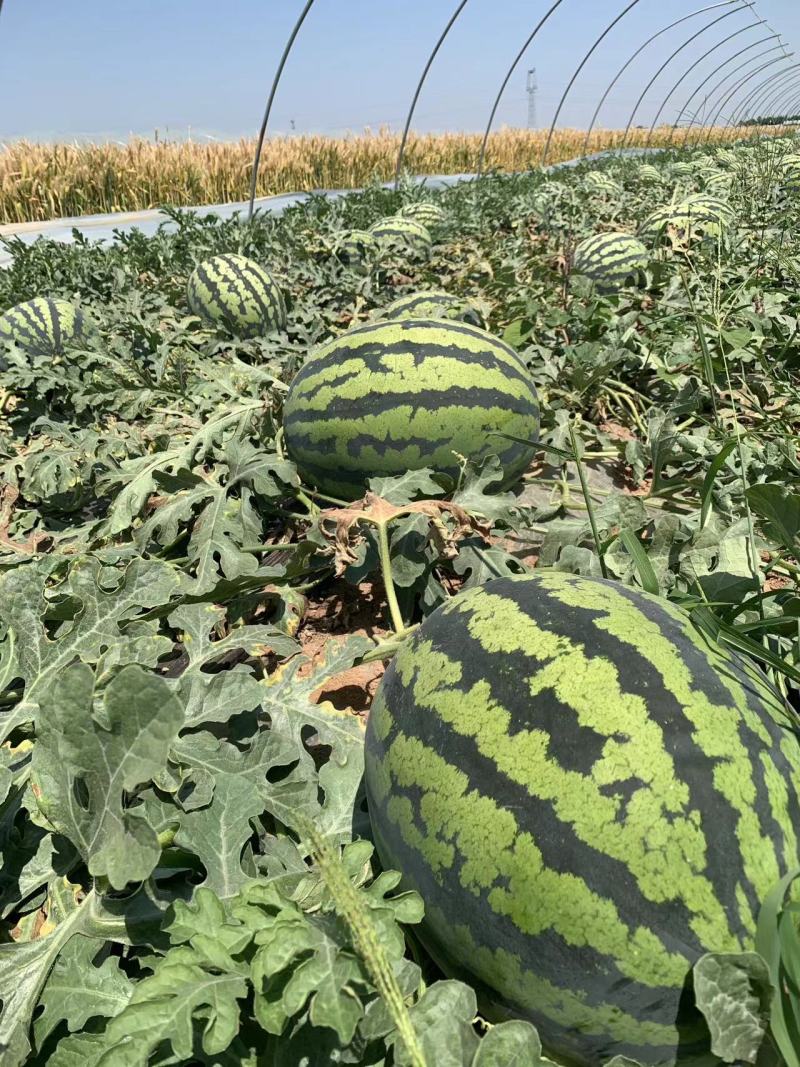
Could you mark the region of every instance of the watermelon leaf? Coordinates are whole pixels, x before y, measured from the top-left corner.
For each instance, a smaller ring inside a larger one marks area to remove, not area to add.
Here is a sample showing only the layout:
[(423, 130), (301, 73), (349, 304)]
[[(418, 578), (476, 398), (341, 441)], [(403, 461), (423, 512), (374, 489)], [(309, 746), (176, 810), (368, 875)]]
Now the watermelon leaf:
[(114, 889), (123, 889), (127, 883), (144, 879), (152, 872), (162, 851), (156, 832), (130, 800), (136, 789), (158, 775), (166, 765), (170, 746), (184, 720), (183, 706), (164, 680), (132, 664), (112, 678), (99, 700), (95, 672), (86, 664), (74, 664), (55, 679), (49, 692), (41, 697), (42, 716), (32, 766), (37, 802), (49, 821), (75, 845), (93, 875), (107, 877)]
[(511, 1020), (492, 1027), (482, 1039), (470, 1067), (543, 1067), (551, 1062), (542, 1056), (541, 1043), (534, 1027), (529, 1023), (519, 1020)]
[(699, 959), (693, 969), (695, 998), (698, 1007), (705, 1017), (711, 1036), (712, 1052), (727, 1063), (742, 1062), (755, 1063), (769, 1025), (771, 1004), (775, 993), (767, 964), (757, 952), (739, 953), (707, 953)]

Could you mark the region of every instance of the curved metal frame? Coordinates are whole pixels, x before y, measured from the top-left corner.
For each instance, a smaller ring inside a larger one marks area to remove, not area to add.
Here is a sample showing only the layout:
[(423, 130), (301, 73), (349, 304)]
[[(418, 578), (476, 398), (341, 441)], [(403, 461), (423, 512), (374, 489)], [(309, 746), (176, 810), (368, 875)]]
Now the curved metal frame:
[(611, 32), (641, 0), (632, 0), (621, 13), (609, 24), (599, 36), (584, 57), (572, 76), (562, 96), (555, 113), (541, 157), (540, 166), (545, 167), (547, 160), (552, 140), (561, 112), (572, 88), (586, 64), (597, 49)]
[[(774, 46), (749, 58), (722, 77), (705, 96), (700, 106), (693, 112), (688, 124), (685, 128), (683, 143), (685, 145), (696, 120), (707, 107), (709, 103), (723, 87), (749, 65), (778, 50), (783, 51), (781, 57), (773, 57), (773, 61), (777, 62), (785, 54), (785, 46), (781, 40), (780, 44)], [(683, 108), (677, 117), (671, 136), (670, 143), (691, 102), (704, 89), (707, 82), (729, 63), (740, 55), (755, 45), (750, 45), (718, 67), (708, 78), (704, 80), (687, 100)], [(780, 38), (776, 33), (772, 37), (762, 38), (756, 45), (774, 38)]]
[(651, 36), (636, 50), (619, 70), (601, 97), (588, 128), (582, 151), (582, 157), (586, 156), (590, 139), (601, 110), (608, 97), (623, 75), (637, 58), (645, 51), (648, 46), (665, 33), (683, 23), (701, 14), (717, 8), (729, 6), (737, 0), (722, 0), (722, 2), (710, 5), (692, 12), (676, 20), (659, 30)]
[(488, 142), (495, 116), (504, 92), (513, 73), (529, 47), (540, 31), (564, 0), (556, 0), (538, 23), (517, 54), (503, 80), (492, 107), (481, 145), (477, 171), (478, 177), (482, 174)]
[[(794, 93), (800, 86), (800, 75), (798, 75), (785, 86), (780, 89), (771, 99), (770, 108), (764, 110), (770, 110), (778, 105), (783, 100), (787, 98), (784, 94)], [(762, 116), (755, 112), (752, 117), (754, 121), (753, 125), (756, 131), (756, 136), (761, 138), (764, 131), (775, 127), (774, 125), (766, 124), (758, 121)]]
[(647, 94), (662, 73), (679, 54), (699, 37), (721, 21), (743, 10), (748, 7), (752, 7), (752, 3), (742, 3), (742, 4), (725, 13), (707, 24), (685, 41), (667, 57), (650, 80), (640, 95), (630, 115), (623, 138), (622, 147), (626, 146), (629, 134), (638, 111)]
[[(800, 85), (800, 75), (795, 70), (794, 75), (787, 85), (778, 90), (776, 99), (780, 99), (783, 93), (793, 93)], [(752, 128), (755, 130), (755, 139), (762, 140), (764, 128), (770, 128), (756, 122)], [(744, 117), (749, 112), (739, 113), (736, 122), (737, 126), (740, 125)], [(733, 123), (730, 121), (730, 127), (735, 128)]]
[(273, 103), (286, 62), (301, 28), (315, 0), (307, 0), (295, 24), (286, 44), (273, 80), (259, 133), (253, 165), (248, 212), (248, 221), (252, 221), (256, 192), (259, 166), (265, 137)]
[[(724, 97), (717, 110), (707, 132), (705, 143), (709, 142), (713, 130), (719, 121), (722, 114), (729, 101), (734, 98), (741, 88), (766, 69), (775, 65), (774, 63), (769, 63), (751, 73), (736, 86)], [(754, 91), (753, 95), (764, 87), (765, 83), (771, 79), (778, 77), (781, 71), (775, 71), (766, 79), (762, 80)], [(790, 54), (790, 56), (781, 58), (780, 62), (793, 58)], [(753, 97), (748, 95), (747, 102)]]
[(791, 79), (796, 70), (792, 67), (773, 72), (775, 77), (767, 77), (733, 108), (732, 115), (740, 115), (745, 111), (757, 117), (757, 110), (762, 106), (762, 102), (767, 100), (772, 94), (781, 90), (783, 83)]
[(430, 70), (444, 42), (469, 0), (460, 0), (456, 8), (438, 39), (424, 67), (411, 101), (401, 140), (396, 164), (394, 186), (396, 192), (399, 185), (407, 142), (415, 110), (422, 90)]
[(707, 51), (692, 64), (681, 76), (664, 99), (651, 124), (645, 143), (645, 147), (649, 147), (655, 130), (659, 120), (671, 98), (680, 86), (693, 71), (711, 55), (734, 38), (759, 26), (764, 24), (764, 20), (760, 20), (734, 32)]
[[(791, 115), (793, 113), (800, 113), (800, 93), (796, 93), (789, 101), (788, 105), (784, 105), (787, 109), (787, 115)], [(798, 88), (798, 84), (797, 83), (792, 87), (792, 91), (796, 88)]]
[[(790, 69), (784, 73), (784, 78), (777, 78), (777, 83), (771, 85), (765, 91), (758, 93), (750, 102), (746, 102), (734, 112), (737, 121), (741, 121), (746, 116), (756, 118), (762, 117), (762, 110), (772, 108), (776, 101), (787, 88), (785, 75), (797, 72)], [(787, 81), (791, 82), (793, 80), (790, 76)]]
[[(771, 75), (761, 81), (733, 111), (731, 116), (741, 114), (762, 91), (770, 84), (783, 75), (787, 75), (793, 70), (797, 68), (799, 64), (795, 64), (791, 67), (780, 71), (773, 71)], [(715, 114), (711, 129), (716, 125), (729, 101), (735, 96), (741, 85), (730, 92), (723, 100)], [(762, 72), (755, 70), (743, 84)], [(731, 127), (730, 116), (725, 126)], [(707, 144), (711, 135), (709, 130), (706, 141)], [(792, 59), (791, 54), (784, 59)]]

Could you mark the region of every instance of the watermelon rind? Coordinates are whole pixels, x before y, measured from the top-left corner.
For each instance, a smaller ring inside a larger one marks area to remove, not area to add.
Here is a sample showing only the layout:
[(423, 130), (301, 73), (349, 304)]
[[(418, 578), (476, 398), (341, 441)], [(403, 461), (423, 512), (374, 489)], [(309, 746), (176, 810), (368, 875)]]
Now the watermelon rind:
[(403, 319), (395, 321), (380, 321), (355, 328), (322, 346), (306, 361), (292, 381), (284, 407), (283, 422), (287, 451), (306, 481), (335, 498), (351, 500), (363, 495), (369, 479), (428, 468), (457, 481), (463, 457), (477, 464), (492, 453), (499, 458), (506, 486), (515, 483), (534, 457), (539, 428), (538, 398), (532, 379), (520, 356), (502, 341), (483, 330), (462, 322), (430, 319)]
[(482, 315), (466, 298), (440, 290), (431, 289), (413, 293), (400, 297), (385, 307), (377, 311), (375, 317), (385, 320), (412, 319), (444, 319), (467, 322), (482, 329), (485, 325)]
[(429, 230), (421, 223), (413, 219), (393, 216), (377, 221), (369, 231), (378, 242), (383, 252), (404, 254), (410, 258), (429, 258), (434, 240)]
[(192, 272), (187, 285), (187, 299), (191, 311), (211, 325), (221, 326), (236, 337), (250, 339), (284, 329), (287, 322), (286, 308), (282, 292), (277, 282), (262, 266), (250, 258), (234, 254), (219, 254), (203, 261)]
[(600, 289), (615, 290), (630, 282), (635, 282), (639, 280), (649, 261), (649, 254), (644, 244), (632, 235), (621, 233), (606, 233), (595, 235), (584, 240), (576, 247), (574, 257), (574, 270), (592, 279)]
[(499, 578), (455, 597), (431, 615), (396, 654), (373, 701), (366, 736), (366, 789), (374, 837), (384, 867), (402, 871), (405, 888), (419, 891), (426, 905), (422, 939), (445, 973), (476, 984), (489, 1017), (524, 1017), (536, 1025), (548, 1055), (577, 1067), (597, 1067), (619, 1054), (646, 1065), (717, 1063), (708, 1053), (708, 1032), (689, 995), (692, 966), (703, 953), (753, 951), (759, 905), (776, 881), (798, 865), (800, 747), (785, 705), (761, 673), (699, 634), (686, 614), (667, 601), (600, 579), (546, 571), (515, 579)]
[(68, 347), (86, 338), (91, 330), (91, 325), (81, 309), (63, 299), (40, 296), (16, 305), (0, 316), (0, 339), (13, 343), (31, 356), (61, 356)]

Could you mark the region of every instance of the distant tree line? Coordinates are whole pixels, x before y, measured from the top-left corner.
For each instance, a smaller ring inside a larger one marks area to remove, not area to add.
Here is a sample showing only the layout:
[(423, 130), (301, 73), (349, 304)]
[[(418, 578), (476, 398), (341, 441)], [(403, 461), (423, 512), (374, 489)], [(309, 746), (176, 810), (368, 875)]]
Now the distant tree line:
[(776, 126), (792, 124), (800, 121), (800, 113), (791, 115), (760, 117), (746, 120), (740, 124), (744, 126)]

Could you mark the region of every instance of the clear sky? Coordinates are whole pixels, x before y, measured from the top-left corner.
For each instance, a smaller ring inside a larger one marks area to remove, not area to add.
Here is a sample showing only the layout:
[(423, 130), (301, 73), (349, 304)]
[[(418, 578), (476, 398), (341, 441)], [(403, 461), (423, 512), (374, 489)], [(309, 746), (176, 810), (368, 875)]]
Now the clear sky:
[[(0, 18), (0, 138), (124, 138), (131, 133), (185, 135), (222, 138), (251, 134), (258, 128), (270, 79), (303, 0), (20, 0), (5, 0)], [(288, 63), (273, 115), (272, 129), (339, 133), (402, 123), (412, 91), (431, 45), (456, 7), (456, 0), (316, 0)], [(482, 128), (507, 67), (552, 0), (469, 0), (436, 62), (418, 107), (416, 127), (427, 130)], [(530, 66), (538, 68), (538, 124), (548, 124), (567, 82), (594, 40), (630, 0), (564, 0), (510, 80), (496, 123), (525, 126), (527, 116), (526, 73)], [(696, 67), (676, 93), (664, 116), (673, 119), (688, 96), (719, 63), (771, 32), (766, 28), (744, 29), (758, 18), (766, 19), (800, 57), (800, 0), (758, 0), (758, 8), (736, 11), (703, 33), (664, 70), (647, 97), (636, 120), (649, 125), (664, 95), (694, 61), (730, 34), (743, 30)], [(634, 50), (656, 29), (715, 0), (640, 0), (590, 60), (571, 93), (559, 124), (585, 126), (609, 81)], [(695, 17), (664, 35), (641, 55), (618, 85), (600, 116), (603, 125), (624, 125), (642, 88), (672, 51), (728, 9), (723, 6)], [(764, 43), (743, 54), (738, 64), (769, 47)], [(772, 53), (743, 70), (744, 74), (777, 54)]]

